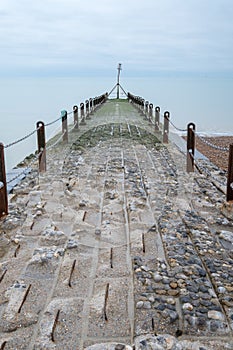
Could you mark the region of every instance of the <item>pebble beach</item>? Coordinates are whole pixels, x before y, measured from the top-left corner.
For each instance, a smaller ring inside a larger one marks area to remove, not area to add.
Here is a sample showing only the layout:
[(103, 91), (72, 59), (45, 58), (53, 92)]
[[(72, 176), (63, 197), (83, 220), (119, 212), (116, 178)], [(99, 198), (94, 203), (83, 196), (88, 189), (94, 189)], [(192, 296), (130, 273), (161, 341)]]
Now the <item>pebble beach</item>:
[[(197, 136), (196, 139), (196, 148), (202, 153), (212, 162), (217, 165), (217, 166), (223, 170), (227, 171), (228, 167), (228, 152), (221, 151), (210, 146), (209, 146), (198, 138)], [(233, 136), (219, 136), (217, 137), (205, 137), (204, 139), (211, 143), (212, 144), (218, 147), (225, 148), (229, 148), (229, 145), (233, 143)]]

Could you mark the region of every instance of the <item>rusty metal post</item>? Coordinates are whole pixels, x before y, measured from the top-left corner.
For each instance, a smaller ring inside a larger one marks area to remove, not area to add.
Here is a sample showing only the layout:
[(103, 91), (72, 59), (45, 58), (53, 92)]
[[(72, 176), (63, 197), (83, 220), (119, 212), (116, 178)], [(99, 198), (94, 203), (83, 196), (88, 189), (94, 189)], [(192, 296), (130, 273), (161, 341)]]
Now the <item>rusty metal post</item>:
[(75, 129), (78, 129), (79, 127), (78, 112), (78, 107), (79, 106), (75, 105), (73, 107), (73, 114)]
[(144, 115), (144, 110), (145, 100), (143, 99), (138, 98), (137, 101), (137, 102), (139, 105), (139, 109), (141, 113), (139, 114)]
[(93, 112), (93, 100), (91, 97), (89, 100), (90, 112), (91, 115)]
[(153, 120), (153, 105), (151, 102), (149, 105), (149, 120), (152, 124)]
[(38, 149), (39, 159), (38, 157), (39, 163), (39, 172), (45, 172), (46, 170), (46, 150), (45, 131), (45, 126), (43, 122), (42, 121), (38, 121), (36, 125), (37, 129), (37, 139)]
[(160, 116), (160, 108), (158, 105), (155, 109), (155, 131), (159, 131)]
[(1, 217), (8, 214), (8, 204), (7, 187), (6, 176), (5, 167), (4, 150), (4, 146), (1, 142), (0, 145), (0, 217)]
[(229, 201), (233, 201), (233, 144), (230, 144), (229, 149), (228, 169), (227, 187), (227, 192), (226, 199), (229, 203)]
[(187, 172), (193, 172), (194, 170), (194, 162), (195, 144), (195, 124), (193, 123), (189, 123), (187, 126), (187, 157), (186, 168)]
[(80, 112), (81, 116), (80, 117), (81, 119), (80, 124), (85, 125), (86, 124), (85, 121), (84, 105), (84, 104), (85, 103), (80, 103)]
[(149, 101), (146, 101), (145, 104), (145, 118), (143, 119), (147, 119), (148, 117)]
[(68, 143), (68, 129), (67, 116), (67, 112), (66, 110), (62, 110), (61, 112), (62, 122), (62, 128), (63, 142)]
[(85, 101), (86, 109), (86, 119), (91, 119), (89, 113), (90, 115), (90, 111), (89, 100), (87, 100)]
[(169, 127), (169, 122), (170, 114), (167, 110), (165, 113), (164, 111), (164, 118), (163, 133), (163, 143), (168, 143)]
[(142, 99), (141, 108), (141, 112), (144, 113), (145, 105), (146, 102), (145, 99)]
[(6, 176), (5, 167), (4, 150), (4, 146), (1, 142), (0, 144), (0, 218), (8, 214), (8, 204), (7, 187)]

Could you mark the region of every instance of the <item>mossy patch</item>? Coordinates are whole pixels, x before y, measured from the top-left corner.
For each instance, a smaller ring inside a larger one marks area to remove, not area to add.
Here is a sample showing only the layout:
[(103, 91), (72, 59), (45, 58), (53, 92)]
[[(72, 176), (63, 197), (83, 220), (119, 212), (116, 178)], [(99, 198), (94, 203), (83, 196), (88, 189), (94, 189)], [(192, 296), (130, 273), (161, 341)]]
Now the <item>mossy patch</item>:
[(72, 146), (72, 149), (77, 150), (84, 150), (85, 148), (89, 148), (94, 147), (100, 143), (98, 142), (103, 142), (108, 140), (112, 138), (117, 139), (128, 139), (141, 144), (145, 145), (148, 149), (161, 147), (161, 144), (158, 138), (144, 129), (137, 126), (133, 125), (118, 123), (111, 123), (109, 124), (100, 125), (96, 127), (89, 130), (80, 136), (80, 138), (75, 141)]

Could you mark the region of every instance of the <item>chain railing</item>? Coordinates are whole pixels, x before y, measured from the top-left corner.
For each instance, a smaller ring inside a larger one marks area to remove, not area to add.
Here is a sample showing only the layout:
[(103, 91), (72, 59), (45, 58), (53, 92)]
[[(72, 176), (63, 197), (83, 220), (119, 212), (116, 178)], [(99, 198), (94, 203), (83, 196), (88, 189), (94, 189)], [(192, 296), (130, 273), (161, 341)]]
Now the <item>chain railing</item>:
[[(76, 129), (79, 129), (80, 125), (86, 124), (86, 121), (91, 118), (92, 113), (108, 99), (108, 92), (97, 97), (88, 99), (78, 107), (77, 105), (73, 106), (73, 110), (69, 112), (63, 110), (60, 117), (48, 123), (38, 122), (35, 130), (21, 138), (6, 145), (0, 144), (0, 217), (7, 214), (8, 210), (6, 185), (13, 181), (27, 172), (29, 167), (39, 160), (39, 172), (43, 172), (46, 171), (46, 152), (51, 150), (61, 142), (68, 143), (68, 133)], [(230, 145), (229, 148), (216, 145), (203, 137), (195, 131), (195, 123), (189, 123), (186, 129), (178, 128), (171, 119), (169, 111), (165, 111), (163, 115), (163, 124), (160, 120), (161, 112), (159, 106), (153, 107), (153, 104), (141, 97), (128, 93), (128, 101), (133, 104), (144, 118), (146, 120), (154, 126), (154, 131), (157, 135), (161, 134), (163, 143), (166, 144), (169, 142), (169, 125), (179, 132), (187, 132), (187, 155), (186, 168), (187, 172), (194, 172), (195, 168), (199, 168), (195, 155), (195, 137), (197, 136), (199, 140), (208, 146), (220, 151), (229, 152), (229, 161), (226, 197), (228, 202), (229, 201), (233, 200), (233, 145)], [(4, 154), (4, 149), (11, 147), (23, 141), (36, 133), (37, 131), (37, 139), (38, 149), (37, 154), (27, 168), (20, 173), (14, 178), (7, 182), (6, 181)], [(60, 120), (62, 123), (62, 130), (61, 134), (54, 143), (46, 147), (45, 132), (45, 128), (54, 124)], [(68, 120), (73, 114), (73, 125), (70, 129), (68, 125)]]
[(48, 126), (50, 126), (56, 123), (61, 120), (61, 117), (58, 118), (53, 121), (46, 124), (45, 123), (46, 128)]
[(65, 133), (66, 132), (62, 133), (58, 139), (52, 144), (47, 147), (46, 148), (47, 152), (48, 151), (52, 149), (58, 145), (61, 141), (63, 138), (65, 134)]
[(8, 144), (4, 146), (5, 149), (9, 148), (17, 144), (22, 142), (23, 141), (27, 139), (33, 135), (38, 131), (38, 128), (34, 130), (28, 134), (23, 137)]
[(42, 151), (36, 155), (34, 155), (33, 159), (31, 159), (29, 163), (28, 163), (26, 168), (23, 168), (21, 172), (20, 172), (12, 178), (6, 182), (8, 186), (10, 184), (22, 176), (27, 174), (31, 169), (32, 166), (37, 162), (39, 158), (43, 153), (43, 151)]
[(186, 132), (187, 129), (182, 129), (178, 127), (171, 121), (170, 117), (170, 113), (167, 111), (164, 112), (164, 116), (163, 128), (161, 128), (160, 119), (160, 107), (158, 106), (155, 107), (155, 111), (153, 108), (153, 103), (151, 103), (143, 98), (139, 96), (136, 96), (130, 93), (128, 93), (128, 99), (130, 103), (131, 103), (137, 108), (144, 118), (154, 125), (154, 130), (157, 131), (161, 131), (163, 134), (163, 143), (168, 143), (169, 133), (169, 124), (171, 124), (175, 130), (182, 132)]
[[(39, 172), (43, 172), (46, 171), (46, 151), (49, 151), (61, 142), (68, 143), (68, 132), (78, 129), (80, 124), (78, 114), (78, 106), (74, 105), (72, 111), (68, 112), (64, 110), (61, 112), (61, 116), (52, 121), (47, 123), (43, 123), (42, 121), (37, 122), (35, 130), (32, 131), (26, 135), (16, 140), (5, 145), (2, 143), (0, 143), (0, 218), (8, 214), (8, 202), (7, 185), (13, 182), (27, 173), (28, 173), (33, 164), (38, 161), (39, 165)], [(38, 148), (37, 153), (32, 160), (28, 163), (26, 168), (13, 177), (6, 181), (5, 159), (4, 150), (16, 145), (22, 142), (30, 137), (35, 134), (37, 132), (37, 144)], [(85, 124), (86, 119), (90, 119), (90, 115), (100, 106), (108, 99), (108, 92), (101, 95), (96, 97), (85, 101), (85, 104), (80, 104), (80, 106), (84, 106), (80, 110), (80, 115)], [(60, 121), (62, 122), (62, 133), (55, 142), (48, 147), (46, 147), (45, 131), (45, 127), (48, 127)], [(73, 114), (73, 126), (69, 129), (68, 122), (68, 115), (70, 118)]]
[[(172, 120), (171, 122), (170, 114), (168, 111), (164, 112), (164, 120), (161, 126), (160, 119), (160, 108), (158, 105), (155, 109), (155, 113), (153, 113), (153, 104), (141, 97), (128, 93), (128, 98), (129, 102), (133, 104), (139, 111), (143, 117), (153, 124), (155, 128), (155, 132), (161, 133), (162, 137), (162, 142), (166, 144), (169, 140), (169, 124), (176, 130), (180, 132), (187, 132), (186, 168), (187, 172), (194, 172), (195, 167), (201, 172), (197, 159), (195, 156), (195, 137), (197, 137), (201, 142), (214, 149), (218, 151), (227, 152), (229, 153), (228, 168), (228, 174), (227, 183), (220, 183), (218, 179), (213, 179), (216, 186), (218, 188), (222, 191), (222, 187), (226, 187), (226, 201), (233, 201), (233, 146), (229, 144), (229, 147), (224, 147), (216, 145), (205, 138), (195, 131), (195, 124), (190, 122), (185, 130), (176, 126)], [(211, 174), (212, 178), (215, 175)], [(218, 181), (219, 185), (216, 184)]]
[[(224, 147), (216, 145), (202, 137), (195, 132), (195, 126), (191, 137), (193, 137), (193, 143), (195, 146), (195, 135), (202, 142), (209, 147), (218, 151), (224, 152), (228, 152), (228, 168), (226, 181), (220, 180), (216, 175), (211, 172), (206, 167), (201, 167), (198, 160), (194, 157), (194, 147), (192, 153), (188, 145), (187, 148), (187, 164), (192, 162), (193, 166), (195, 165), (199, 172), (202, 173), (204, 172), (211, 180), (214, 186), (220, 191), (226, 195), (226, 201), (228, 202), (233, 201), (233, 144), (229, 144), (229, 147)], [(190, 141), (190, 137), (187, 133), (187, 146)], [(188, 164), (187, 167), (188, 169)]]
[(174, 128), (175, 129), (178, 131), (182, 132), (186, 132), (188, 130), (186, 129), (182, 129), (178, 127), (169, 119), (169, 122)]
[(229, 152), (229, 147), (224, 147), (216, 145), (212, 143), (204, 138), (199, 134), (197, 133), (196, 135), (200, 141), (212, 148), (217, 150), (225, 152)]

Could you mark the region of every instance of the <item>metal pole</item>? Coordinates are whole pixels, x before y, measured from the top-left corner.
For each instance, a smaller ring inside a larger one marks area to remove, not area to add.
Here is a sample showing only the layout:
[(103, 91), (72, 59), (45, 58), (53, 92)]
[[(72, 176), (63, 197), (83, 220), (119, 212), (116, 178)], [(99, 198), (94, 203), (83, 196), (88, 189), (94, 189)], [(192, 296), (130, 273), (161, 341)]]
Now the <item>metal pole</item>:
[(187, 159), (186, 168), (187, 172), (193, 172), (194, 170), (194, 162), (195, 144), (195, 124), (193, 123), (189, 123), (187, 126)]
[(160, 116), (160, 108), (158, 105), (155, 109), (155, 130), (158, 131), (159, 131)]
[(1, 142), (0, 145), (0, 217), (2, 217), (8, 214), (8, 204), (7, 189), (6, 176), (5, 167), (4, 150), (4, 146)]
[(148, 117), (148, 111), (149, 105), (149, 101), (146, 101), (145, 104), (145, 115), (144, 119), (147, 119)]
[(45, 131), (45, 126), (43, 122), (42, 121), (40, 121), (36, 123), (37, 128), (37, 139), (39, 158), (39, 172), (45, 172), (46, 170), (46, 150)]
[(121, 65), (121, 63), (119, 63), (118, 65), (118, 69), (117, 84), (117, 99), (119, 99), (119, 94), (120, 80), (120, 71), (122, 70)]
[(153, 116), (153, 105), (151, 102), (149, 105), (149, 120), (152, 124)]
[(229, 203), (229, 201), (233, 201), (233, 144), (230, 144), (229, 149), (229, 154), (228, 167), (228, 171), (227, 188), (227, 192), (226, 199)]
[(62, 122), (62, 130), (63, 138), (63, 142), (68, 143), (68, 129), (67, 116), (67, 112), (66, 110), (62, 110), (61, 112)]
[(73, 107), (73, 115), (75, 128), (78, 129), (79, 127), (78, 112), (78, 106), (76, 105), (74, 106)]
[(86, 119), (91, 119), (89, 115), (90, 113), (90, 111), (89, 100), (87, 100), (85, 101), (86, 107)]
[(163, 143), (168, 143), (169, 127), (169, 122), (170, 114), (167, 110), (165, 113), (164, 111), (164, 121), (163, 136)]
[(91, 97), (89, 100), (90, 112), (91, 115), (93, 111), (93, 100)]
[(143, 100), (142, 98), (140, 106), (141, 108), (140, 107), (141, 111), (141, 115), (144, 116), (145, 102), (144, 98)]
[(86, 124), (85, 121), (84, 104), (85, 103), (80, 103), (80, 109), (81, 119), (80, 124), (85, 125)]

